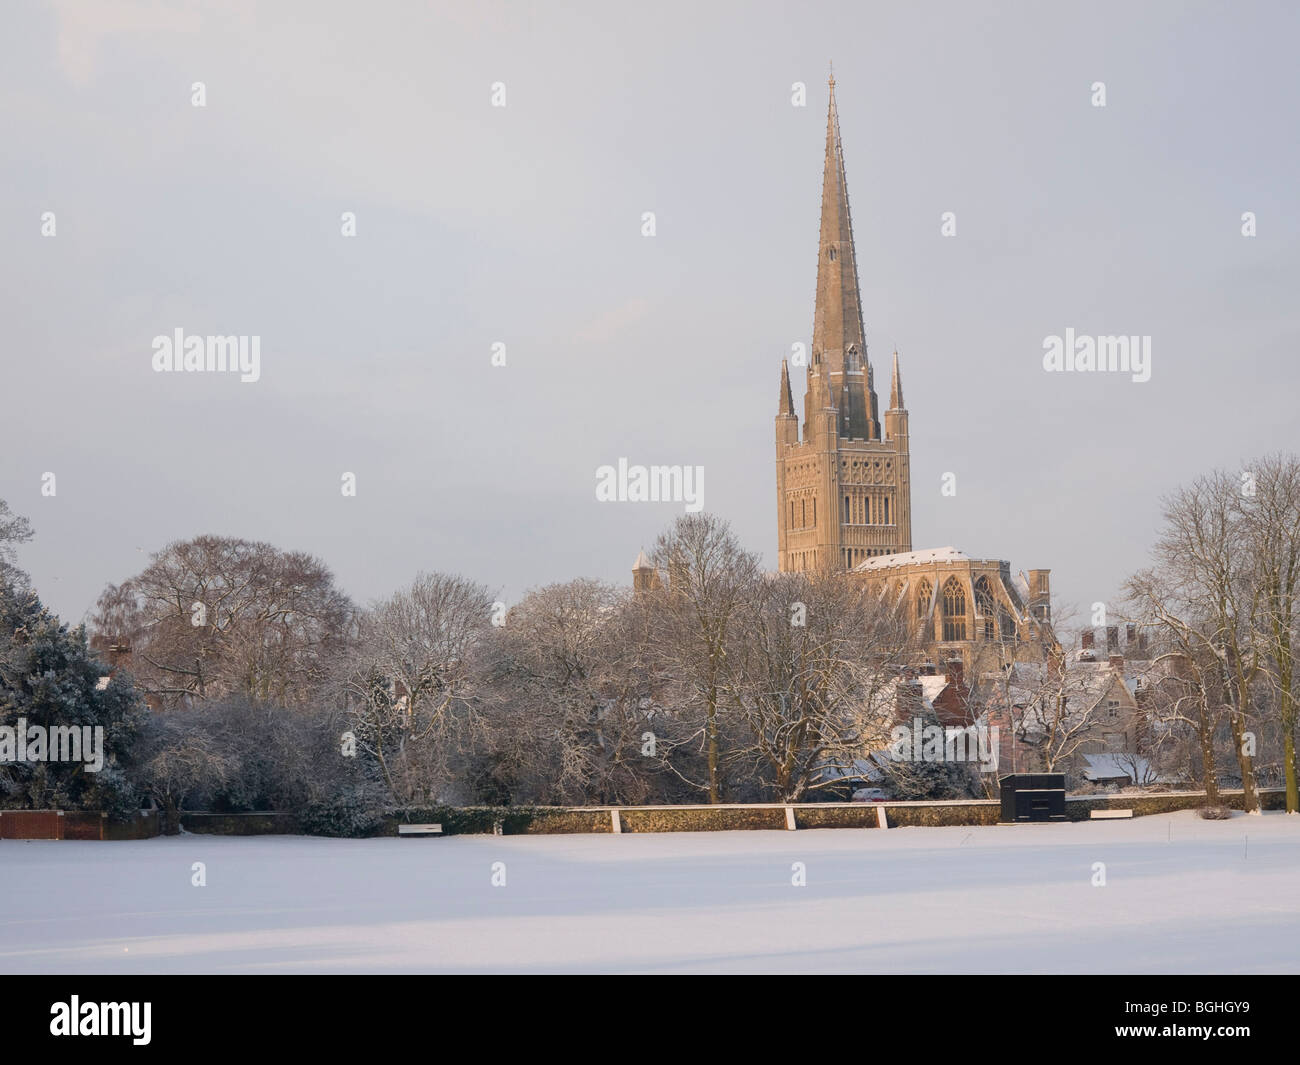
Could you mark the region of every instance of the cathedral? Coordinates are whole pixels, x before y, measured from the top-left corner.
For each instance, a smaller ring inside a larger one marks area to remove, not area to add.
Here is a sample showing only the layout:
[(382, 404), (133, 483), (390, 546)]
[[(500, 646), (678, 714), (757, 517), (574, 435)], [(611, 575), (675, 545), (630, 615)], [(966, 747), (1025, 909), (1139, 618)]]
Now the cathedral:
[(808, 360), (801, 429), (792, 394), (788, 364), (782, 364), (776, 432), (779, 567), (780, 571), (849, 570), (870, 558), (909, 552), (912, 548), (908, 428), (898, 357), (894, 352), (888, 408), (882, 414), (866, 345), (845, 169), (832, 76), (830, 86), (812, 350)]
[(793, 397), (788, 364), (783, 361), (775, 429), (779, 570), (848, 572), (907, 608), (932, 663), (962, 662), (973, 671), (1010, 659), (1035, 659), (1056, 642), (1051, 627), (1050, 570), (1036, 569), (1013, 576), (1008, 561), (971, 558), (951, 547), (914, 551), (911, 522), (909, 416), (904, 401), (898, 353), (893, 352), (888, 407), (881, 413), (865, 336), (844, 159), (832, 76), (830, 80), (812, 349), (807, 364), (801, 427)]
[[(882, 412), (866, 344), (844, 160), (832, 77), (830, 81), (812, 349), (807, 362), (802, 417), (796, 412), (788, 362), (782, 362), (775, 432), (779, 571), (843, 573), (908, 612), (928, 665), (958, 676), (958, 666), (973, 678), (1014, 661), (1038, 661), (1060, 649), (1052, 629), (1050, 569), (1013, 573), (1007, 560), (973, 558), (950, 546), (915, 550), (912, 541), (909, 413), (905, 406), (898, 352), (893, 352), (888, 405)], [(642, 551), (633, 569), (634, 589), (645, 593), (663, 585), (652, 563)]]

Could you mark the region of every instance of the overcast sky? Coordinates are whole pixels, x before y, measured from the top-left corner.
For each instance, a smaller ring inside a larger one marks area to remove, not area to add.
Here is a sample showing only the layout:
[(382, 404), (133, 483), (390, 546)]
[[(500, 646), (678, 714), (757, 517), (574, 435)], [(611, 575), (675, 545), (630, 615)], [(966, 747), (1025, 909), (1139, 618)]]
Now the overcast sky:
[[(885, 399), (891, 348), (898, 345), (911, 418), (914, 542), (1053, 570), (1056, 592), (1079, 603), (1107, 600), (1150, 550), (1163, 493), (1209, 469), (1275, 449), (1298, 449), (1300, 7), (1281, 3), (456, 3), (182, 3), (7, 0), (0, 10), (0, 495), (37, 530), (19, 558), (52, 608), (72, 622), (170, 540), (211, 532), (317, 553), (359, 602), (391, 593), (423, 569), (469, 574), (513, 601), (531, 586), (586, 575), (627, 583), (632, 560), (683, 507), (596, 501), (595, 467), (618, 462), (704, 465), (705, 504), (775, 568), (774, 420), (781, 358), (812, 333), (828, 60), (834, 63), (870, 355)], [(175, 330), (261, 337), (261, 380), (153, 372), (152, 339)], [(1043, 339), (1066, 331), (1152, 337), (1152, 379), (1044, 372)], [(342, 212), (356, 212), (357, 237), (340, 235)], [(808, 106), (791, 106), (792, 83), (807, 83)], [(957, 236), (940, 236), (942, 212), (956, 213)], [(1244, 211), (1256, 212), (1258, 236), (1241, 236)], [(357, 474), (356, 498), (341, 495), (342, 472)], [(656, 212), (656, 236), (640, 235), (644, 211)], [(506, 107), (491, 107), (492, 83), (505, 83)], [(940, 495), (943, 473), (957, 474), (957, 495)], [(191, 84), (202, 81), (208, 106), (191, 106)], [(495, 341), (506, 343), (506, 367), (490, 365)], [(57, 236), (41, 236), (45, 211), (55, 212)], [(1091, 105), (1095, 81), (1106, 83), (1106, 107)], [(56, 496), (40, 494), (45, 472), (56, 474)]]

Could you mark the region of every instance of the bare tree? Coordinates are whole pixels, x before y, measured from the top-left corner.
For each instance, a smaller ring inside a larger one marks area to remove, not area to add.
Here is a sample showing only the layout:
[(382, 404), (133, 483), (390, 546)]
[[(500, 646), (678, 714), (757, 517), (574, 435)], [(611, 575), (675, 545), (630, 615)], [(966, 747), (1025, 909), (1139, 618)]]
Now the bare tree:
[(727, 523), (707, 513), (684, 514), (658, 540), (651, 560), (661, 575), (663, 588), (655, 593), (659, 626), (654, 634), (653, 651), (663, 667), (681, 679), (682, 697), (678, 710), (698, 714), (700, 740), (705, 755), (707, 779), (704, 783), (711, 804), (722, 800), (722, 718), (728, 640), (738, 607), (760, 576), (758, 557), (742, 549)]
[(509, 783), (544, 802), (644, 803), (655, 787), (657, 772), (671, 761), (676, 744), (661, 709), (655, 702), (637, 603), (630, 594), (598, 581), (582, 579), (535, 589), (510, 610), (498, 639), (494, 686), (498, 696), (492, 709), (492, 744), (495, 771), (502, 789), (510, 793)]
[(1155, 632), (1163, 649), (1152, 661), (1153, 684), (1148, 686), (1147, 708), (1159, 728), (1168, 729), (1181, 723), (1195, 730), (1208, 805), (1218, 805), (1218, 779), (1214, 741), (1222, 701), (1223, 662), (1206, 634), (1206, 626), (1183, 616), (1186, 604), (1177, 575), (1170, 577), (1155, 569), (1144, 570), (1129, 578), (1124, 588), (1132, 611), (1142, 624)]
[(1059, 772), (1072, 763), (1085, 747), (1096, 742), (1100, 734), (1104, 700), (1097, 688), (1097, 676), (1090, 664), (1071, 661), (1063, 649), (1056, 647), (1049, 653), (1046, 663), (1017, 663), (1007, 671), (1006, 697), (1016, 746), (1031, 751), (1038, 764), (1034, 768), (1047, 772)]
[[(1237, 481), (1217, 470), (1178, 490), (1164, 502), (1164, 525), (1154, 551), (1165, 598), (1162, 625), (1180, 627), (1179, 642), (1187, 654), (1211, 657), (1220, 676), (1209, 683), (1208, 690), (1220, 693), (1232, 735), (1244, 791), (1244, 810), (1260, 813), (1251, 748), (1246, 741), (1252, 704), (1251, 691), (1263, 665), (1253, 623), (1261, 606), (1260, 583), (1252, 578), (1253, 563), (1241, 507), (1242, 496)], [(1146, 581), (1140, 586), (1150, 594), (1158, 585)]]
[(155, 800), (161, 811), (164, 833), (173, 834), (179, 831), (180, 817), (188, 798), (198, 792), (220, 787), (236, 769), (236, 758), (230, 750), (216, 740), (204, 720), (193, 712), (155, 716), (150, 720), (144, 738), (144, 751), (137, 773), (144, 790)]
[(728, 761), (746, 776), (758, 778), (781, 801), (795, 801), (854, 772), (860, 759), (888, 746), (894, 708), (894, 677), (910, 645), (910, 624), (894, 598), (885, 601), (862, 583), (839, 575), (779, 575), (754, 582), (739, 601), (725, 659), (724, 684), (729, 708), (746, 727), (736, 749), (728, 752)]
[(1260, 663), (1276, 697), (1277, 717), (1281, 732), (1288, 813), (1300, 812), (1300, 793), (1297, 786), (1295, 730), (1297, 721), (1296, 666), (1297, 627), (1300, 623), (1300, 459), (1293, 455), (1275, 455), (1253, 462), (1242, 481), (1239, 506), (1244, 520), (1244, 546), (1250, 560), (1250, 574), (1254, 588), (1254, 629), (1265, 651)]
[(332, 574), (322, 561), (300, 552), (282, 552), (270, 544), (223, 537), (205, 536), (173, 543), (154, 555), (144, 571), (121, 586), (110, 586), (101, 597), (92, 620), (98, 646), (120, 648), (138, 685), (164, 708), (237, 694), (281, 706), (303, 705), (315, 696), (330, 673), (330, 659), (343, 648), (353, 604), (334, 585)]
[(480, 658), (493, 607), (493, 597), (485, 587), (460, 576), (420, 573), (411, 586), (380, 603), (360, 619), (357, 646), (345, 659), (342, 682), (358, 743), (377, 763), (396, 800), (403, 803), (437, 801), (451, 782), (453, 762), (473, 742), (483, 720), (477, 702)]

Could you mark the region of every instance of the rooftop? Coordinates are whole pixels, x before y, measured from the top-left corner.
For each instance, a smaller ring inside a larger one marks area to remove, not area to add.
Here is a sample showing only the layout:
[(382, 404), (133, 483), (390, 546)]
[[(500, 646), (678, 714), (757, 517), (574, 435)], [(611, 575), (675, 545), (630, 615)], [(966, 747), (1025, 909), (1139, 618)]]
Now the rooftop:
[(968, 562), (972, 560), (952, 546), (946, 546), (937, 548), (869, 557), (854, 567), (854, 572), (866, 572), (914, 565), (950, 562)]

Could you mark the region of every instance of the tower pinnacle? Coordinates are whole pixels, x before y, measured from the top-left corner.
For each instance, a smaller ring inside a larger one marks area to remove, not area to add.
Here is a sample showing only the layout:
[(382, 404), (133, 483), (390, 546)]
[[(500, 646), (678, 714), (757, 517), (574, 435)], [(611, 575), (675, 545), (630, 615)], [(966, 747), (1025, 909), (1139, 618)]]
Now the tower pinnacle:
[(794, 415), (794, 403), (790, 384), (787, 361), (783, 359), (782, 361), (778, 415)]
[(898, 353), (896, 348), (893, 355), (890, 410), (898, 410), (903, 408), (903, 397)]

